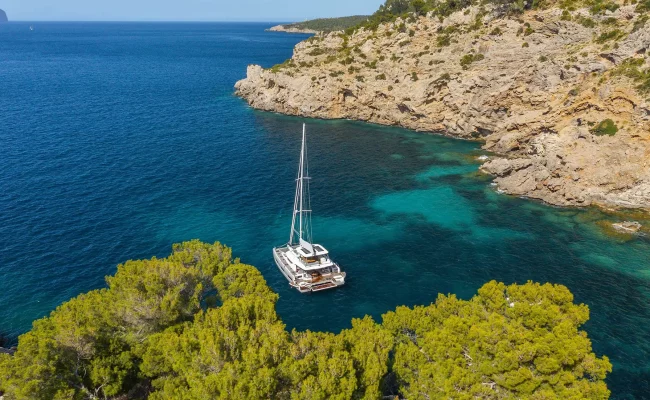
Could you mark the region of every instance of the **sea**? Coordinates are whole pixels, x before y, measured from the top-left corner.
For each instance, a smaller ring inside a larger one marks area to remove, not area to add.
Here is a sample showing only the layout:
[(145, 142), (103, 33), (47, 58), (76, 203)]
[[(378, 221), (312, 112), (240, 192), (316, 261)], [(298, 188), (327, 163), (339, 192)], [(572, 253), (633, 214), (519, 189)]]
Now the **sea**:
[[(380, 322), (382, 314), (400, 305), (427, 305), (441, 293), (453, 293), (466, 300), (490, 279), (509, 283), (549, 282), (567, 285), (578, 302), (588, 304), (592, 319), (584, 326), (598, 355), (607, 355), (615, 366), (607, 381), (614, 399), (650, 399), (650, 238), (642, 236), (620, 238), (604, 228), (610, 222), (626, 218), (594, 209), (556, 208), (537, 201), (502, 195), (479, 170), (480, 143), (357, 122), (312, 120), (255, 111), (234, 94), (234, 82), (245, 77), (247, 64), (271, 66), (291, 57), (293, 46), (308, 35), (264, 32), (272, 24), (250, 23), (76, 23), (17, 22), (0, 25), (0, 334), (13, 338), (29, 330), (33, 320), (44, 317), (62, 302), (87, 291), (102, 287), (121, 261), (169, 255), (173, 243), (194, 239), (228, 244), (243, 261), (260, 269), (271, 287), (279, 294), (278, 312), (289, 328), (337, 332), (351, 326), (351, 319), (370, 315)], [(303, 122), (307, 123), (314, 235), (348, 274), (347, 285), (339, 289), (305, 296), (292, 289), (274, 265), (271, 249), (288, 241)]]

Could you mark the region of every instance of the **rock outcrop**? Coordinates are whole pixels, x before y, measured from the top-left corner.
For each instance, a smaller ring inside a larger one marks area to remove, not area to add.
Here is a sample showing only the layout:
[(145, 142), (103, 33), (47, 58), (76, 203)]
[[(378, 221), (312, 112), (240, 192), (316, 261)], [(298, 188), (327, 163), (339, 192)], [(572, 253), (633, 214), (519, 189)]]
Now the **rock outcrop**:
[(0, 9), (0, 23), (8, 22), (8, 18), (4, 10)]
[(309, 34), (315, 34), (319, 33), (319, 32), (315, 30), (299, 28), (293, 25), (289, 24), (290, 25), (277, 25), (267, 29), (267, 31), (276, 32), (296, 33)]
[[(540, 199), (556, 205), (592, 205), (650, 208), (650, 95), (637, 88), (639, 84), (628, 71), (630, 64), (642, 71), (648, 66), (645, 56), (650, 47), (650, 25), (630, 6), (624, 6), (613, 12), (595, 16), (583, 9), (568, 13), (556, 8), (529, 12), (516, 17), (498, 17), (493, 13), (482, 14), (474, 7), (455, 13), (441, 21), (436, 17), (420, 17), (380, 25), (376, 31), (360, 30), (349, 36), (339, 33), (317, 36), (297, 45), (291, 60), (267, 70), (255, 65), (249, 66), (246, 78), (236, 84), (237, 93), (254, 108), (293, 115), (331, 119), (352, 119), (484, 141), (484, 148), (498, 154), (483, 164), (482, 169), (494, 175), (497, 185), (506, 193)], [(600, 130), (609, 123), (615, 128)]]

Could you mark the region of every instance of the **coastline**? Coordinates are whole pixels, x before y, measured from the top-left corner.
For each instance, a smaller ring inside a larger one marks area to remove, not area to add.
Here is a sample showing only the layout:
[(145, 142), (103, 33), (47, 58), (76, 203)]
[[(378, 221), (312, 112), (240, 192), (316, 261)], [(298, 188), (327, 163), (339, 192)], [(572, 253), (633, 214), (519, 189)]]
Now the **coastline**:
[(302, 29), (291, 26), (291, 24), (286, 24), (288, 25), (277, 25), (272, 27), (268, 29), (265, 31), (272, 32), (297, 33), (300, 34), (319, 34), (320, 32), (315, 30), (307, 29)]
[[(298, 116), (328, 119), (349, 119), (402, 127), (422, 132), (443, 132), (450, 136), (483, 141), (485, 149), (497, 154), (480, 167), (494, 176), (499, 189), (510, 194), (538, 199), (553, 205), (650, 209), (650, 105), (628, 80), (616, 73), (627, 60), (635, 57), (650, 45), (650, 31), (644, 29), (633, 31), (634, 7), (628, 6), (607, 15), (629, 33), (607, 52), (592, 38), (605, 28), (590, 28), (562, 19), (561, 9), (527, 12), (521, 19), (483, 17), (482, 25), (476, 29), (479, 10), (472, 8), (453, 14), (441, 22), (433, 18), (421, 17), (413, 22), (399, 20), (380, 26), (376, 32), (361, 30), (348, 37), (339, 32), (301, 42), (295, 48), (293, 58), (281, 65), (265, 70), (258, 66), (249, 66), (246, 78), (236, 84), (236, 93), (257, 109)], [(616, 121), (616, 135), (594, 134), (594, 128), (606, 120)]]

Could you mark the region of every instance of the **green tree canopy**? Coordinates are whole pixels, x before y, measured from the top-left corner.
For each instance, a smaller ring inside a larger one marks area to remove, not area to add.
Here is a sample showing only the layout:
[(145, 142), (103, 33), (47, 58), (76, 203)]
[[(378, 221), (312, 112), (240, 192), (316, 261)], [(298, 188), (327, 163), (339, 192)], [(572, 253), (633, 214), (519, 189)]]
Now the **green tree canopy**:
[(440, 295), (434, 304), (411, 308), (401, 307), (384, 315), (382, 325), (368, 317), (353, 320), (350, 328), (338, 333), (288, 331), (274, 310), (278, 296), (270, 290), (259, 271), (232, 258), (231, 250), (218, 243), (210, 245), (195, 241), (175, 245), (168, 258), (126, 262), (118, 267), (117, 275), (107, 278), (108, 288), (86, 293), (58, 307), (49, 317), (36, 321), (31, 331), (21, 336), (15, 356), (0, 354), (0, 389), (7, 399), (181, 399), (377, 399), (388, 394), (411, 399), (457, 398), (524, 399), (606, 399), (610, 394), (603, 380), (612, 369), (607, 357), (597, 358), (585, 332), (578, 330), (589, 318), (588, 306), (574, 304), (572, 295), (564, 286), (545, 284), (506, 285), (495, 282), (486, 283), (470, 301)]
[(508, 398), (575, 399), (579, 398), (608, 399), (609, 393), (603, 380), (612, 367), (606, 357), (599, 359), (592, 353), (591, 342), (578, 328), (588, 320), (589, 312), (587, 306), (574, 304), (572, 295), (565, 286), (546, 284), (506, 285), (492, 281), (480, 289), (477, 296), (468, 301), (459, 300), (454, 296), (439, 296), (435, 304), (411, 309), (402, 307), (384, 316), (384, 327), (394, 334), (396, 339), (394, 370), (402, 393), (410, 399), (447, 398)]
[(194, 241), (174, 246), (172, 255), (165, 259), (131, 261), (119, 266), (117, 274), (107, 278), (108, 288), (82, 295), (58, 307), (49, 317), (34, 322), (32, 330), (19, 338), (18, 348), (14, 356), (0, 359), (0, 387), (9, 399), (71, 399), (115, 396), (135, 388), (139, 383), (139, 358), (135, 353), (137, 348), (143, 346), (150, 335), (193, 318), (201, 309), (201, 304), (214, 289), (212, 279), (233, 262), (230, 249), (218, 243), (209, 245)]

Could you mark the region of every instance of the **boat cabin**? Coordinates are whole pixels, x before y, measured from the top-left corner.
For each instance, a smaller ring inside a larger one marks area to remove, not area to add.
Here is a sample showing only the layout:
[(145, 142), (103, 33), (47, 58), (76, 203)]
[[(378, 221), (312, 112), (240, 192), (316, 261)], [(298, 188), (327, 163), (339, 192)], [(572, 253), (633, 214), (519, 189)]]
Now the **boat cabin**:
[[(298, 261), (302, 268), (307, 271), (322, 269), (332, 266), (333, 264), (329, 257), (329, 253), (323, 246), (316, 244), (311, 244), (301, 240), (300, 244), (292, 249), (294, 249), (293, 255), (295, 258), (294, 262)], [(288, 256), (292, 258), (294, 257)]]

